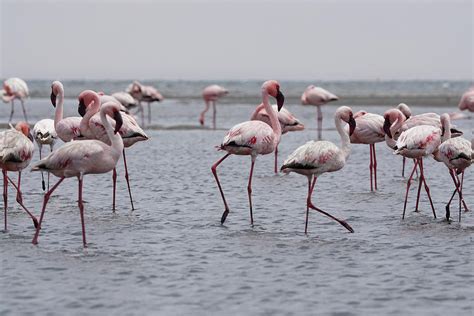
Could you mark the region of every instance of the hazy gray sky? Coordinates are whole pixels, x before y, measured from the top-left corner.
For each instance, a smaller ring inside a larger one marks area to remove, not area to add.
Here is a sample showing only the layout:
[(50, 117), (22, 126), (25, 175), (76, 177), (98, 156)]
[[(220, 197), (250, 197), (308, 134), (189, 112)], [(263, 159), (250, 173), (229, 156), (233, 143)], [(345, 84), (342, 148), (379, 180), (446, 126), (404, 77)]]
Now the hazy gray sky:
[(473, 5), (471, 0), (417, 1), (413, 0), (333, 1), (148, 1), (44, 1), (0, 0), (1, 33), (0, 77), (18, 76), (28, 79), (36, 78), (123, 79), (258, 79), (264, 78), (321, 80), (384, 79), (473, 79), (473, 31)]

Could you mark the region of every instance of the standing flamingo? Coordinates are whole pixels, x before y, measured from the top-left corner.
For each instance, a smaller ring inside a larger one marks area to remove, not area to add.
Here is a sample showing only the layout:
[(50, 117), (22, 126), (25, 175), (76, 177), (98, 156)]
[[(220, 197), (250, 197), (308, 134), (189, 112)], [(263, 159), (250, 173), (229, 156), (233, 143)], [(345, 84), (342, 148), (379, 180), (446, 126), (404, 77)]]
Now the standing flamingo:
[(313, 85), (309, 85), (306, 89), (302, 95), (301, 99), (302, 105), (313, 105), (317, 107), (317, 118), (318, 140), (321, 140), (322, 136), (322, 123), (323, 117), (321, 109), (321, 105), (323, 105), (329, 102), (340, 100), (337, 96), (326, 90), (320, 87), (317, 87)]
[[(285, 173), (295, 172), (306, 176), (308, 180), (308, 190), (305, 229), (305, 235), (308, 229), (309, 209), (315, 210), (323, 214), (336, 221), (352, 233), (354, 232), (351, 226), (345, 221), (337, 218), (313, 205), (311, 199), (312, 193), (318, 177), (324, 173), (337, 171), (343, 168), (350, 154), (350, 136), (354, 132), (356, 125), (351, 108), (344, 106), (337, 108), (334, 116), (336, 128), (341, 138), (341, 149), (331, 142), (327, 141), (310, 141), (296, 149), (285, 161), (281, 169)], [(342, 125), (342, 121), (349, 124), (349, 131), (345, 130)]]
[[(468, 207), (463, 199), (462, 190), (465, 169), (469, 167), (473, 163), (474, 157), (474, 153), (471, 142), (461, 137), (451, 138), (450, 125), (450, 118), (449, 114), (444, 114), (440, 117), (443, 123), (442, 132), (442, 142), (437, 151), (435, 152), (434, 157), (436, 160), (444, 163), (448, 169), (454, 183), (455, 189), (451, 197), (446, 206), (446, 218), (449, 222), (450, 214), (450, 209), (449, 211), (450, 204), (456, 192), (459, 194), (459, 222), (461, 222), (461, 203), (463, 204), (466, 212), (469, 211)], [(461, 173), (461, 180), (457, 177)]]
[(368, 144), (370, 149), (370, 161), (369, 165), (370, 175), (370, 183), (371, 191), (377, 190), (377, 165), (375, 143), (384, 141), (385, 137), (385, 133), (383, 129), (384, 119), (381, 115), (369, 113), (361, 111), (354, 115), (356, 127), (350, 138), (351, 144)]
[(111, 96), (113, 97), (118, 101), (128, 110), (137, 106), (137, 100), (133, 98), (130, 94), (124, 91), (120, 91), (122, 92), (117, 92), (112, 94)]
[[(50, 145), (50, 152), (52, 152), (58, 136), (54, 127), (54, 120), (50, 119), (44, 119), (39, 121), (34, 125), (33, 130), (33, 137), (38, 145), (39, 151), (39, 156), (41, 161), (42, 157), (42, 145)], [(42, 184), (43, 192), (46, 188), (43, 173), (41, 171), (42, 180)], [(48, 175), (48, 189), (49, 187), (49, 173)]]
[(200, 114), (199, 121), (201, 125), (204, 125), (204, 120), (205, 114), (209, 109), (209, 108), (212, 103), (213, 111), (213, 129), (216, 129), (216, 102), (219, 98), (228, 94), (228, 90), (218, 85), (213, 85), (208, 86), (203, 90), (202, 95), (202, 96), (205, 102), (205, 108)]
[[(87, 140), (70, 142), (59, 148), (51, 153), (46, 157), (38, 162), (32, 167), (32, 171), (47, 171), (60, 178), (58, 182), (45, 194), (40, 219), (32, 243), (37, 244), (40, 230), (47, 204), (51, 195), (65, 178), (74, 177), (78, 177), (78, 204), (81, 218), (83, 246), (87, 248), (84, 217), (84, 209), (82, 193), (84, 175), (106, 173), (112, 170), (116, 165), (123, 149), (123, 142), (121, 137), (117, 133), (122, 123), (119, 104), (110, 102), (101, 107), (100, 114), (102, 122), (106, 129), (107, 134), (111, 142), (110, 146), (99, 140)], [(105, 115), (112, 117), (116, 121), (115, 130), (111, 125)]]
[(155, 88), (151, 86), (146, 86), (137, 81), (135, 81), (129, 85), (126, 91), (131, 94), (134, 98), (138, 100), (139, 106), (139, 112), (141, 112), (142, 124), (145, 127), (144, 116), (144, 111), (143, 107), (141, 103), (143, 101), (148, 103), (148, 123), (151, 124), (151, 108), (150, 103), (155, 102), (155, 101), (160, 102), (164, 99), (160, 92)]
[(217, 175), (217, 166), (232, 154), (239, 155), (251, 155), (251, 165), (249, 179), (247, 188), (250, 208), (250, 221), (253, 226), (252, 190), (251, 185), (254, 166), (257, 156), (260, 155), (270, 154), (274, 151), (280, 140), (281, 134), (281, 128), (275, 111), (271, 106), (269, 102), (269, 96), (276, 98), (279, 111), (284, 103), (284, 96), (280, 90), (280, 86), (278, 82), (274, 80), (270, 80), (263, 83), (261, 90), (262, 96), (262, 102), (265, 106), (265, 109), (269, 115), (271, 126), (261, 121), (246, 121), (232, 127), (224, 138), (218, 149), (227, 151), (226, 155), (213, 164), (211, 169), (220, 191), (221, 196), (224, 202), (225, 210), (221, 218), (221, 224), (224, 223), (229, 212), (229, 208), (225, 199), (223, 191)]
[[(402, 219), (404, 219), (406, 209), (408, 194), (412, 179), (418, 165), (420, 172), (419, 184), (415, 210), (418, 211), (421, 188), (423, 184), (426, 192), (428, 196), (434, 217), (436, 219), (436, 214), (424, 173), (423, 161), (423, 157), (433, 154), (437, 149), (441, 142), (441, 129), (433, 126), (425, 125), (418, 125), (403, 132), (398, 139), (394, 148), (394, 153), (410, 158), (415, 159), (415, 163), (409, 179), (408, 178)], [(389, 138), (393, 138), (390, 128), (386, 128), (388, 124), (384, 124), (385, 131)]]
[[(105, 96), (100, 96), (92, 90), (84, 90), (79, 96), (79, 106), (78, 111), (83, 117), (81, 124), (81, 133), (87, 138), (100, 140), (110, 145), (110, 141), (106, 132), (104, 125), (102, 124), (99, 112), (99, 108), (104, 105), (103, 100)], [(124, 146), (123, 155), (125, 170), (125, 177), (127, 184), (132, 210), (134, 210), (133, 200), (129, 180), (129, 176), (125, 152), (125, 149), (140, 141), (144, 141), (148, 139), (148, 137), (145, 132), (141, 129), (136, 121), (132, 116), (122, 112), (122, 123), (119, 133), (123, 140)], [(115, 210), (116, 184), (116, 180), (117, 176), (116, 171), (114, 167), (113, 172), (113, 210)], [(112, 121), (111, 125), (115, 125)]]
[(9, 120), (9, 124), (11, 122), (14, 112), (14, 99), (19, 99), (21, 103), (25, 120), (27, 122), (28, 122), (26, 110), (24, 105), (24, 101), (29, 95), (29, 91), (26, 82), (19, 78), (9, 78), (3, 82), (3, 89), (1, 90), (2, 98), (5, 103), (11, 102), (11, 111)]
[(474, 112), (474, 87), (471, 87), (470, 89), (463, 94), (460, 101), (458, 105), (458, 108), (461, 110), (467, 110), (471, 112)]
[(50, 96), (52, 105), (56, 108), (55, 112), (54, 127), (58, 136), (62, 141), (67, 142), (72, 140), (81, 138), (80, 127), (81, 117), (71, 117), (63, 118), (64, 92), (63, 84), (59, 81), (54, 81), (51, 87), (52, 91)]
[[(282, 135), (288, 132), (295, 131), (299, 131), (304, 130), (304, 125), (289, 111), (285, 107), (278, 111), (277, 105), (272, 105), (273, 109), (277, 112), (278, 120), (281, 126)], [(265, 105), (262, 103), (256, 108), (250, 119), (251, 120), (256, 120), (264, 122), (271, 126), (271, 124), (269, 116), (265, 109)], [(278, 174), (278, 164), (277, 160), (278, 154), (278, 143), (275, 149), (274, 168), (274, 172)]]
[[(25, 122), (18, 122), (15, 127), (0, 133), (0, 168), (2, 169), (3, 179), (4, 218), (4, 222), (5, 232), (7, 229), (8, 193), (8, 180), (17, 191), (16, 200), (32, 219), (36, 228), (38, 224), (37, 220), (23, 204), (21, 188), (21, 171), (28, 166), (33, 155), (34, 150), (33, 139), (30, 133), (29, 125)], [(18, 182), (16, 185), (7, 174), (8, 171), (18, 171)]]

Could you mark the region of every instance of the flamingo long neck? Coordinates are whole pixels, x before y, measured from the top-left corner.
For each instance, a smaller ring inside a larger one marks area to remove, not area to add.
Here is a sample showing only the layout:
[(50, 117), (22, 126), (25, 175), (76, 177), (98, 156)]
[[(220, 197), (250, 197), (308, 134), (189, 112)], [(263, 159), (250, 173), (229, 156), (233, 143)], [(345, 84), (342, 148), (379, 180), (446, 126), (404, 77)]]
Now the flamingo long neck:
[(267, 91), (266, 90), (262, 90), (262, 102), (265, 109), (268, 115), (270, 120), (271, 126), (276, 137), (275, 138), (275, 145), (278, 145), (280, 141), (281, 133), (281, 126), (278, 119), (276, 111), (274, 110), (269, 101), (269, 95)]
[(449, 139), (451, 138), (451, 125), (449, 119), (447, 121), (446, 119), (443, 123), (444, 134), (443, 135), (441, 141), (444, 142)]
[(395, 122), (391, 125), (390, 130), (390, 131), (392, 135), (391, 139), (386, 133), (385, 138), (386, 144), (391, 148), (393, 149), (396, 145), (396, 141), (394, 138), (394, 136), (404, 124), (405, 118), (404, 114), (400, 112)]
[(100, 117), (102, 124), (105, 128), (105, 130), (111, 142), (111, 147), (120, 155), (124, 147), (122, 138), (121, 137), (119, 133), (114, 134), (114, 129), (110, 123), (106, 116), (105, 111), (100, 111)]
[(335, 115), (335, 125), (338, 132), (341, 138), (341, 149), (343, 153), (345, 161), (349, 157), (350, 153), (350, 141), (349, 132), (345, 130), (342, 124), (343, 121), (339, 115)]
[(250, 120), (256, 120), (259, 112), (266, 106), (262, 103), (261, 104), (257, 106), (255, 110), (251, 116)]
[(90, 119), (98, 112), (99, 112), (100, 106), (100, 99), (98, 95), (94, 95), (93, 97), (93, 101), (88, 105), (86, 113), (82, 119), (80, 123), (80, 128), (81, 134), (85, 137), (89, 139), (93, 139), (95, 138), (89, 126)]
[(63, 119), (63, 113), (64, 95), (64, 91), (61, 87), (59, 93), (57, 96), (56, 108), (55, 113), (54, 125), (55, 129), (57, 128), (57, 124)]

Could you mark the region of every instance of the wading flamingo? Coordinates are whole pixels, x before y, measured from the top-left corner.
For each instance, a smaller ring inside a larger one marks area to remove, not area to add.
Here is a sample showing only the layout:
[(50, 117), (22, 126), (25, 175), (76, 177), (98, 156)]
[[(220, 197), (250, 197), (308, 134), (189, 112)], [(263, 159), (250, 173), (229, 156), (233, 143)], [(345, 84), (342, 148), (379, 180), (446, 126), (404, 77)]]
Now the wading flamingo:
[(313, 85), (309, 85), (306, 89), (302, 94), (301, 101), (303, 105), (313, 105), (317, 107), (317, 122), (318, 136), (318, 140), (322, 140), (322, 123), (323, 117), (321, 109), (321, 105), (323, 105), (329, 102), (340, 100), (337, 96), (326, 90), (320, 87), (317, 87)]
[(132, 97), (129, 93), (122, 91), (121, 92), (117, 92), (112, 94), (111, 96), (115, 98), (118, 101), (128, 110), (137, 106), (137, 100)]
[[(28, 166), (33, 155), (34, 150), (33, 139), (30, 133), (29, 125), (25, 122), (18, 122), (15, 127), (0, 133), (0, 166), (2, 170), (3, 178), (4, 219), (4, 223), (5, 231), (7, 231), (8, 192), (8, 180), (13, 186), (17, 192), (16, 200), (32, 219), (35, 227), (38, 227), (38, 221), (25, 206), (22, 199), (21, 184), (21, 171)], [(7, 173), (9, 171), (18, 171), (18, 183), (16, 184), (11, 180)]]
[[(110, 145), (110, 140), (102, 123), (99, 111), (100, 107), (104, 105), (103, 100), (108, 98), (113, 100), (113, 98), (109, 96), (100, 96), (92, 90), (85, 90), (78, 96), (79, 104), (78, 111), (80, 115), (83, 115), (83, 119), (81, 122), (81, 132), (87, 139), (96, 139), (104, 142)], [(125, 171), (125, 178), (127, 182), (128, 191), (132, 208), (134, 211), (134, 207), (129, 178), (126, 158), (125, 149), (140, 141), (144, 141), (148, 139), (148, 137), (144, 131), (140, 127), (134, 118), (130, 115), (125, 113), (121, 113), (123, 123), (118, 133), (122, 137), (124, 145), (123, 156)], [(113, 170), (113, 210), (115, 210), (116, 192), (116, 177), (117, 179), (116, 167)], [(114, 126), (114, 122), (110, 119), (112, 126)]]
[[(305, 229), (305, 235), (308, 229), (309, 209), (315, 210), (323, 214), (336, 221), (352, 233), (354, 232), (351, 226), (345, 221), (337, 218), (313, 205), (311, 199), (312, 193), (318, 177), (324, 173), (337, 171), (343, 168), (350, 154), (350, 136), (354, 131), (356, 127), (356, 121), (354, 120), (352, 110), (346, 106), (342, 106), (337, 109), (334, 116), (336, 128), (341, 138), (341, 148), (328, 141), (310, 141), (296, 149), (285, 161), (281, 169), (285, 173), (295, 172), (306, 176), (308, 180), (308, 190)], [(349, 124), (349, 131), (345, 130), (342, 125), (342, 121)]]
[[(295, 131), (299, 131), (304, 130), (304, 125), (289, 111), (285, 108), (281, 108), (279, 112), (277, 105), (272, 105), (273, 109), (277, 112), (278, 120), (281, 126), (282, 135), (288, 132)], [(251, 120), (256, 120), (264, 122), (271, 126), (271, 124), (269, 116), (265, 109), (263, 102), (256, 108), (250, 119)], [(275, 149), (274, 168), (274, 172), (278, 174), (278, 163), (277, 159), (278, 155), (278, 143)]]
[[(58, 182), (45, 194), (40, 219), (32, 243), (37, 244), (40, 230), (47, 204), (51, 195), (65, 178), (74, 177), (78, 177), (78, 205), (81, 217), (83, 245), (87, 248), (84, 217), (84, 208), (82, 195), (83, 181), (84, 175), (106, 173), (115, 168), (123, 149), (123, 142), (121, 137), (117, 133), (122, 123), (121, 117), (118, 104), (110, 102), (101, 107), (100, 112), (102, 123), (106, 128), (107, 134), (111, 142), (111, 147), (100, 140), (86, 140), (69, 142), (51, 153), (46, 157), (38, 162), (32, 167), (32, 171), (47, 171), (60, 178)], [(107, 119), (106, 115), (111, 117), (116, 121), (115, 130)]]
[[(469, 210), (463, 198), (462, 192), (464, 175), (464, 171), (473, 163), (474, 157), (474, 153), (471, 142), (461, 137), (451, 138), (450, 125), (450, 118), (449, 114), (444, 114), (440, 117), (443, 123), (442, 130), (442, 142), (438, 149), (433, 155), (436, 160), (444, 163), (448, 169), (454, 183), (455, 189), (451, 197), (446, 206), (446, 218), (449, 222), (450, 214), (450, 204), (453, 199), (456, 192), (459, 194), (459, 222), (461, 222), (461, 203), (463, 204), (466, 212)], [(457, 177), (461, 173), (461, 180)]]
[(377, 165), (375, 145), (377, 143), (385, 140), (385, 133), (383, 129), (384, 119), (381, 115), (369, 113), (363, 111), (359, 111), (354, 116), (356, 123), (356, 127), (350, 138), (351, 144), (368, 144), (370, 149), (370, 161), (369, 165), (370, 175), (370, 185), (371, 191), (377, 190)]
[(60, 139), (65, 142), (68, 142), (74, 139), (81, 139), (80, 128), (81, 117), (71, 117), (63, 118), (64, 92), (63, 84), (59, 81), (54, 81), (51, 87), (52, 91), (50, 96), (52, 105), (56, 108), (55, 113), (54, 126), (57, 134)]
[[(42, 149), (43, 145), (49, 145), (50, 149), (50, 152), (52, 152), (58, 136), (54, 127), (54, 120), (50, 119), (44, 119), (39, 121), (34, 125), (33, 130), (33, 137), (36, 142), (38, 146), (39, 151), (39, 155), (40, 161), (42, 158)], [(43, 192), (46, 188), (43, 173), (41, 172), (42, 180), (42, 184)], [(49, 172), (48, 174), (48, 189), (49, 187)]]
[(148, 102), (148, 123), (151, 124), (151, 108), (150, 103), (155, 102), (155, 101), (160, 102), (164, 100), (164, 99), (160, 92), (155, 88), (151, 86), (146, 86), (137, 81), (132, 82), (125, 91), (132, 95), (132, 97), (138, 100), (139, 110), (141, 113), (142, 125), (145, 126), (144, 117), (144, 110), (141, 102)]
[(27, 115), (24, 103), (24, 100), (28, 98), (29, 94), (28, 86), (27, 86), (26, 82), (19, 78), (9, 78), (3, 82), (3, 88), (1, 91), (2, 98), (5, 103), (11, 102), (11, 111), (9, 120), (9, 124), (11, 122), (14, 112), (14, 100), (19, 99), (21, 103), (25, 120), (28, 123)]
[(219, 98), (228, 94), (228, 90), (218, 85), (211, 85), (204, 88), (202, 94), (205, 104), (205, 108), (200, 114), (199, 121), (201, 125), (204, 125), (205, 114), (209, 109), (212, 103), (213, 111), (213, 129), (216, 129), (216, 103)]
[(458, 105), (458, 108), (461, 110), (467, 110), (471, 112), (474, 112), (474, 87), (471, 87), (470, 89), (463, 94), (460, 101)]
[(254, 166), (257, 156), (272, 153), (278, 144), (281, 136), (281, 128), (275, 111), (271, 106), (269, 102), (269, 96), (276, 98), (279, 111), (284, 103), (284, 96), (281, 92), (279, 83), (274, 80), (270, 80), (263, 83), (261, 90), (262, 96), (262, 101), (269, 116), (271, 126), (261, 121), (248, 121), (238, 124), (231, 128), (223, 140), (218, 149), (227, 151), (226, 155), (213, 164), (211, 169), (217, 183), (225, 208), (225, 210), (221, 218), (221, 224), (224, 223), (229, 212), (229, 208), (225, 199), (223, 191), (217, 175), (217, 166), (232, 154), (239, 155), (251, 155), (251, 166), (247, 190), (248, 194), (250, 210), (250, 221), (253, 226), (252, 190), (251, 185)]

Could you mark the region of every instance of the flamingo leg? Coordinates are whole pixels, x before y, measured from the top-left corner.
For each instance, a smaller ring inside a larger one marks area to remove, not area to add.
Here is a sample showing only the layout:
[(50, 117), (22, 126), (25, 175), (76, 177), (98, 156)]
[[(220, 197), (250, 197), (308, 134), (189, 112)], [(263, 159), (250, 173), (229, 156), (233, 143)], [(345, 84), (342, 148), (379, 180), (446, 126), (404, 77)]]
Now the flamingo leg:
[(446, 217), (447, 221), (449, 221), (450, 215), (450, 205), (456, 193), (457, 191), (458, 193), (458, 187), (459, 185), (456, 180), (454, 176), (454, 171), (451, 169), (449, 169), (449, 172), (451, 177), (453, 181), (455, 186), (455, 190), (453, 192), (451, 197), (445, 207), (446, 213)]
[[(417, 195), (415, 211), (416, 212), (420, 211), (418, 209), (420, 197), (421, 190), (423, 183), (422, 178), (419, 178), (418, 192)], [(420, 170), (422, 167), (422, 158), (420, 158), (419, 160)], [(421, 175), (421, 170), (420, 173)]]
[(205, 119), (203, 118), (205, 118), (205, 114), (209, 109), (210, 105), (208, 101), (205, 100), (205, 108), (200, 114), (200, 116), (199, 121), (201, 126), (205, 125), (204, 124)]
[(215, 131), (216, 127), (216, 102), (214, 101), (212, 101), (213, 111), (213, 128)]
[(134, 207), (133, 200), (131, 190), (131, 188), (129, 180), (129, 176), (127, 164), (125, 152), (125, 149), (123, 149), (123, 158), (125, 170), (125, 176), (127, 183), (128, 191), (131, 204), (132, 208), (132, 211), (136, 209)]
[(214, 176), (219, 188), (221, 196), (222, 197), (225, 208), (225, 210), (221, 218), (221, 224), (223, 224), (224, 223), (229, 212), (229, 208), (225, 199), (225, 197), (219, 180), (217, 174), (217, 166), (221, 163), (228, 157), (232, 154), (228, 153), (214, 164), (212, 165), (211, 170)]
[[(308, 195), (307, 204), (307, 208), (310, 208), (319, 212), (336, 221), (343, 226), (350, 232), (353, 233), (354, 231), (350, 225), (345, 221), (337, 218), (330, 214), (314, 206), (311, 200), (311, 196), (313, 192), (316, 181), (317, 178), (315, 177), (312, 184), (311, 189)], [(306, 234), (306, 230), (305, 228), (305, 232)], [(309, 176), (308, 179), (310, 180)]]
[(402, 157), (402, 177), (405, 177), (405, 170), (406, 158), (404, 157)]
[(426, 179), (424, 175), (423, 158), (420, 158), (420, 163), (419, 167), (420, 171), (420, 181), (422, 181), (424, 185), (424, 187), (429, 199), (430, 205), (432, 209), (433, 215), (436, 220), (436, 217), (437, 219), (435, 210), (430, 193), (430, 190), (427, 184)]
[(116, 209), (115, 205), (116, 199), (116, 181), (117, 177), (116, 168), (115, 169), (114, 167), (112, 176), (113, 184), (113, 201), (112, 210), (115, 211)]
[[(43, 171), (41, 171), (42, 183), (42, 188), (44, 192), (46, 188), (45, 184)], [(39, 158), (41, 161), (42, 157), (42, 145), (38, 144), (39, 150)]]
[(373, 156), (373, 166), (374, 178), (374, 182), (375, 190), (378, 190), (377, 185), (377, 162), (376, 155), (375, 144), (372, 144)]
[(277, 162), (278, 158), (278, 145), (276, 145), (274, 155), (274, 170), (275, 174), (278, 174), (278, 160)]
[(44, 196), (43, 204), (39, 222), (38, 226), (36, 227), (36, 231), (32, 241), (33, 245), (38, 243), (38, 238), (44, 216), (45, 210), (46, 210), (46, 206), (48, 202), (51, 195), (54, 191), (60, 184), (65, 178), (60, 178), (59, 180)]
[(253, 225), (253, 212), (252, 197), (251, 192), (252, 194), (252, 188), (251, 188), (253, 172), (256, 157), (252, 155), (251, 158), (251, 166), (248, 184), (247, 188), (249, 201), (250, 211), (250, 217), (251, 225)]
[(320, 104), (319, 106), (318, 104), (317, 109), (317, 122), (318, 136), (318, 140), (321, 140), (322, 138), (322, 123), (323, 117)]
[(87, 246), (85, 228), (84, 212), (84, 208), (82, 196), (83, 184), (83, 176), (81, 173), (78, 177), (78, 204), (80, 212), (82, 231), (83, 245), (86, 249)]
[(457, 189), (459, 196), (459, 222), (461, 222), (461, 212), (462, 204), (463, 202), (466, 209), (466, 203), (465, 205), (462, 193), (462, 182), (459, 178), (458, 175), (453, 172), (454, 176), (456, 177), (457, 181), (458, 184)]
[[(464, 169), (461, 174), (461, 182), (460, 186), (461, 194), (462, 195), (463, 186), (464, 174)], [(465, 212), (469, 212), (469, 209), (466, 204), (463, 198), (462, 197), (462, 202), (464, 206), (465, 210)]]
[(412, 179), (415, 172), (416, 167), (418, 163), (418, 162), (416, 159), (415, 162), (413, 169), (407, 182), (406, 194), (405, 196), (404, 207), (402, 217), (402, 219), (404, 219), (406, 210), (408, 195), (410, 186), (411, 186)]
[(308, 201), (311, 201), (311, 197), (314, 187), (316, 183), (317, 177), (314, 177), (313, 182), (312, 179), (313, 175), (309, 175), (311, 176), (308, 176), (308, 188), (307, 207), (306, 211), (305, 230), (305, 234), (307, 234), (308, 223), (309, 219), (309, 205)]
[(369, 144), (370, 154), (370, 162), (369, 166), (370, 174), (370, 186), (372, 192), (373, 190), (373, 157), (372, 144)]
[(38, 226), (38, 222), (36, 218), (26, 207), (23, 203), (22, 196), (21, 187), (21, 171), (19, 171), (18, 174), (18, 185), (16, 185), (8, 176), (7, 178), (13, 186), (17, 191), (17, 195), (16, 200), (21, 207), (23, 208), (33, 221), (35, 228)]
[(7, 231), (7, 219), (8, 201), (8, 188), (7, 171), (3, 169), (2, 168), (3, 180), (3, 190), (4, 208), (4, 230)]
[[(48, 171), (47, 176), (47, 187), (49, 191), (50, 185), (50, 174)], [(53, 152), (53, 146), (54, 145), (50, 144), (50, 153)]]
[(21, 103), (24, 116), (26, 122), (28, 122), (28, 120), (26, 110), (25, 108), (23, 99), (20, 99)]
[(8, 123), (11, 123), (14, 112), (14, 99), (12, 99), (11, 102), (11, 110), (10, 117)]
[[(418, 170), (419, 166), (418, 164), (418, 168), (415, 169), (416, 174), (417, 178), (419, 177)], [(414, 164), (415, 163), (415, 159), (413, 159)]]
[(139, 106), (140, 110), (139, 111), (141, 112), (141, 116), (142, 126), (145, 126), (144, 110), (144, 109), (141, 101), (139, 101)]
[(151, 104), (152, 103), (148, 102), (148, 124), (151, 124), (151, 113), (152, 115), (151, 108)]

